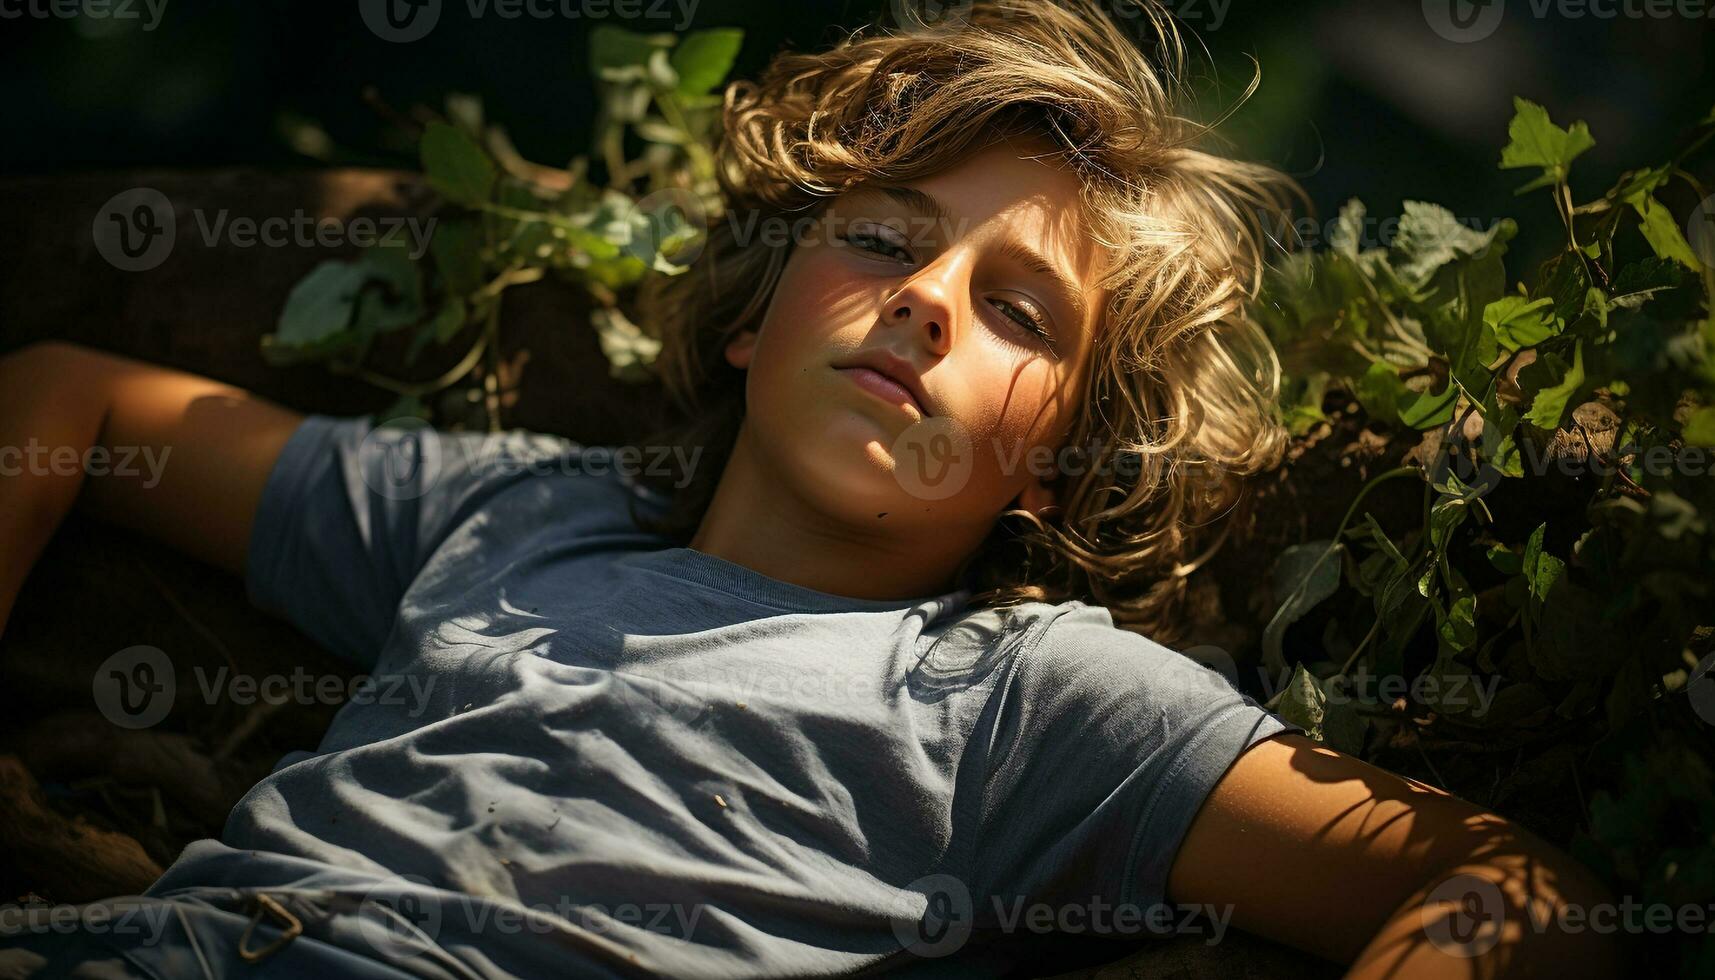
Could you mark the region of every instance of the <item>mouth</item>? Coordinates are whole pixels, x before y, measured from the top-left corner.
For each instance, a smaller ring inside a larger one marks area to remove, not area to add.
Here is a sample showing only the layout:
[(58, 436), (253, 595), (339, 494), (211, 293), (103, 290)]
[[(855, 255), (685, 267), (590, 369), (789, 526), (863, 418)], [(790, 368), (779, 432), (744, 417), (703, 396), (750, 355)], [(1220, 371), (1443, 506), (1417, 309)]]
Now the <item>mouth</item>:
[(865, 366), (837, 368), (838, 373), (844, 375), (856, 385), (888, 403), (910, 408), (915, 410), (919, 418), (925, 417), (929, 414), (910, 389), (899, 381), (873, 368)]

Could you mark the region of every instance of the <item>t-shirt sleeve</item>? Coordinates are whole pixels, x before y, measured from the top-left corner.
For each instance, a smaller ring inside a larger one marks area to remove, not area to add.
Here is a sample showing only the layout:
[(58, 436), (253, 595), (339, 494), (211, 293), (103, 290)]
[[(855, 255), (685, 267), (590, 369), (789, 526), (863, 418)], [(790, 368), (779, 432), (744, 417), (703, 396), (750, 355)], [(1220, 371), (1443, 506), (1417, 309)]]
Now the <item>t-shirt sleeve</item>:
[(406, 590), (452, 529), (544, 458), (574, 456), (579, 446), (564, 439), (525, 433), (446, 433), (424, 426), (375, 426), (370, 417), (341, 418), (309, 416), (290, 437), (269, 475), (254, 519), (246, 561), (247, 591), (255, 606), (285, 618), (334, 653), (369, 669), (374, 668)]
[(1143, 636), (1116, 628), (1106, 608), (1077, 604), (1043, 629), (1038, 640), (1021, 651), (1004, 681), (984, 802), (984, 823), (976, 866), (980, 890), (998, 899), (1087, 904), (1093, 899), (1146, 908), (1165, 902), (1167, 877), (1175, 855), (1206, 797), (1236, 759), (1253, 744), (1286, 731), (1303, 731), (1239, 692), (1224, 675)]

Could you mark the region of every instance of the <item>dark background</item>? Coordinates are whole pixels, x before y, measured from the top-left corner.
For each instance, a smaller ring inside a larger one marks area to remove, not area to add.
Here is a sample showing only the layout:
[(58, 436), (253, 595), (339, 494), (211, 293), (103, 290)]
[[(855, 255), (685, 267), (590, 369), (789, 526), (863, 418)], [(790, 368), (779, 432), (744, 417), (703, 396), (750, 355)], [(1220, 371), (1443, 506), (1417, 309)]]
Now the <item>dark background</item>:
[[(447, 91), (478, 93), (527, 157), (556, 165), (585, 150), (594, 97), (584, 57), (589, 29), (603, 22), (645, 31), (682, 29), (677, 2), (659, 18), (501, 17), (489, 0), (483, 16), (471, 17), (470, 0), (443, 0), (440, 21), (424, 40), (387, 42), (365, 27), (356, 1), (306, 3), (289, 0), (169, 0), (151, 31), (143, 0), (135, 0), (136, 20), (34, 16), (55, 0), (0, 1), (0, 86), (7, 110), (0, 174), (40, 175), (146, 166), (303, 168), (343, 162), (414, 166), (411, 148), (390, 142), (384, 121), (361, 97), (367, 85), (401, 110), (416, 102), (439, 107)], [(1587, 120), (1598, 143), (1575, 168), (1574, 188), (1581, 200), (1597, 196), (1622, 170), (1658, 162), (1715, 102), (1715, 18), (1627, 16), (1646, 0), (1559, 0), (1538, 17), (1538, 0), (1505, 0), (1504, 17), (1492, 36), (1464, 44), (1432, 31), (1424, 4), (1412, 0), (1321, 0), (1310, 2), (1175, 0), (1170, 4), (1208, 47), (1199, 80), (1212, 107), (1242, 93), (1253, 56), (1263, 68), (1261, 89), (1224, 129), (1242, 154), (1277, 164), (1303, 180), (1325, 221), (1349, 195), (1363, 196), (1372, 216), (1396, 215), (1403, 199), (1435, 200), (1483, 228), (1504, 216), (1518, 217), (1526, 230), (1518, 245), (1527, 257), (1550, 248), (1556, 234), (1547, 194), (1515, 200), (1511, 190), (1529, 177), (1495, 168), (1515, 93), (1545, 104), (1558, 124)], [(782, 47), (819, 47), (889, 10), (885, 0), (699, 0), (688, 29), (738, 25), (748, 32), (738, 72), (753, 73)], [(1682, 215), (1696, 202), (1687, 198), (1668, 202)]]

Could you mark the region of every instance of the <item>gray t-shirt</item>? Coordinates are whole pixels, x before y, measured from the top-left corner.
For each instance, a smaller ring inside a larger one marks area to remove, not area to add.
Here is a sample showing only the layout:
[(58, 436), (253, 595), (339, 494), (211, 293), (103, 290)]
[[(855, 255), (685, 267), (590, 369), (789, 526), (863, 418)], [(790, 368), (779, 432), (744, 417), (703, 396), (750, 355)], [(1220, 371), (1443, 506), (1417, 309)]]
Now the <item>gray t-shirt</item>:
[(1171, 859), (1208, 791), (1247, 746), (1291, 727), (1234, 690), (1222, 675), (1113, 623), (1106, 609), (1077, 602), (972, 609), (964, 591), (914, 600), (864, 601), (811, 591), (640, 531), (632, 517), (664, 502), (618, 470), (654, 464), (542, 435), (454, 435), (313, 416), (293, 435), (269, 478), (255, 522), (247, 573), (251, 596), (375, 678), (340, 710), (317, 752), (289, 755), (233, 809), (221, 840), (193, 843), (148, 894), (192, 898), (226, 888), (332, 894), (348, 913), (313, 924), (316, 937), (425, 976), (813, 975), (881, 968), (973, 968), (988, 937), (1058, 925), (1130, 934), (1157, 929)]

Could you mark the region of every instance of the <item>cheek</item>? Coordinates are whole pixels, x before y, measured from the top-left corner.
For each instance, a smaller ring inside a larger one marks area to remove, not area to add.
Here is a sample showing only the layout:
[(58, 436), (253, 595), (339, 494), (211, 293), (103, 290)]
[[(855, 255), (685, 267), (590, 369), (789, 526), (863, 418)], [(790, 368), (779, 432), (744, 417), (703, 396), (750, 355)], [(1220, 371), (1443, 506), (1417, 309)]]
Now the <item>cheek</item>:
[(755, 359), (751, 369), (755, 373), (770, 374), (797, 368), (805, 354), (856, 323), (861, 327), (866, 301), (862, 288), (825, 247), (800, 245), (789, 260), (775, 288), (762, 323)]
[(1053, 361), (1020, 353), (1016, 348), (990, 338), (973, 338), (983, 350), (985, 364), (967, 374), (968, 398), (962, 415), (973, 439), (989, 449), (980, 456), (993, 463), (995, 457), (1006, 459), (1038, 445), (1056, 446), (1062, 437), (1072, 404), (1069, 399), (1069, 384)]

